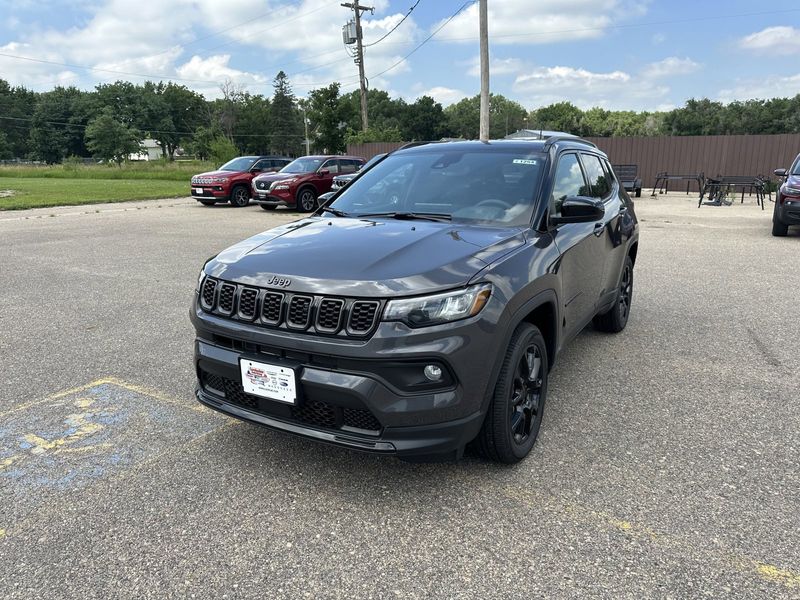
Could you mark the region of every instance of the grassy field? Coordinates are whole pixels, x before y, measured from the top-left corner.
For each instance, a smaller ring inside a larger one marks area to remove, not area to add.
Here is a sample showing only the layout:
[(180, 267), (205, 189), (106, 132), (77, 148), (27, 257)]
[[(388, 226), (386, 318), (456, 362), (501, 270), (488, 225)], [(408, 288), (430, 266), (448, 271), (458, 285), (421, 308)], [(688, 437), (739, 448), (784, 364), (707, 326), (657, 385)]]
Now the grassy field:
[(109, 165), (76, 165), (72, 164), (45, 166), (0, 166), (0, 210), (9, 210), (56, 206), (88, 204), (187, 196), (189, 192), (189, 178), (194, 174), (213, 169), (213, 165), (195, 162), (164, 163), (159, 161), (128, 163), (120, 167)]

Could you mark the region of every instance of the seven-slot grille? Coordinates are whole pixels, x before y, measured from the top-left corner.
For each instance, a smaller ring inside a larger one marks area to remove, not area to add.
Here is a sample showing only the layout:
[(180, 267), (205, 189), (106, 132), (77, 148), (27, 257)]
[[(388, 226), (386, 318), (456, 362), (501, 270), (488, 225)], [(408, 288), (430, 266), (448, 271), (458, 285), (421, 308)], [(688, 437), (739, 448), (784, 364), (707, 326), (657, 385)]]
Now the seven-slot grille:
[(307, 331), (330, 335), (341, 334), (353, 337), (364, 337), (370, 334), (376, 325), (380, 311), (381, 302), (370, 300), (354, 300), (280, 292), (233, 284), (206, 276), (200, 289), (200, 304), (205, 311), (240, 320), (251, 321), (263, 326), (282, 327), (297, 331)]

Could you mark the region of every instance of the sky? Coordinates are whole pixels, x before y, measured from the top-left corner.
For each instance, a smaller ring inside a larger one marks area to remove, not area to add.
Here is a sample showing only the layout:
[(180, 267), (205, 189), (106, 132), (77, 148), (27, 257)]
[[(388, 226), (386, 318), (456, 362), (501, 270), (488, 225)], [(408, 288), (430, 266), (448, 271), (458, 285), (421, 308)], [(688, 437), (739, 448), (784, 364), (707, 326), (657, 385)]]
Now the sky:
[[(532, 109), (565, 99), (583, 108), (595, 106), (616, 110), (670, 110), (693, 96), (723, 101), (792, 96), (800, 93), (800, 6), (797, 0), (693, 0), (488, 0), (492, 90)], [(228, 79), (253, 94), (272, 95), (272, 79), (280, 69), (287, 73), (296, 95), (302, 98), (312, 89), (340, 81), (344, 93), (358, 88), (357, 68), (343, 44), (341, 29), (353, 12), (332, 0), (0, 0), (0, 78), (41, 92), (63, 84), (91, 90), (96, 84), (117, 81), (173, 80), (212, 98), (220, 96), (220, 84)], [(410, 101), (428, 94), (446, 106), (479, 92), (478, 27), (477, 3), (461, 0), (375, 0), (367, 4), (375, 10), (364, 14), (365, 66), (370, 86)]]

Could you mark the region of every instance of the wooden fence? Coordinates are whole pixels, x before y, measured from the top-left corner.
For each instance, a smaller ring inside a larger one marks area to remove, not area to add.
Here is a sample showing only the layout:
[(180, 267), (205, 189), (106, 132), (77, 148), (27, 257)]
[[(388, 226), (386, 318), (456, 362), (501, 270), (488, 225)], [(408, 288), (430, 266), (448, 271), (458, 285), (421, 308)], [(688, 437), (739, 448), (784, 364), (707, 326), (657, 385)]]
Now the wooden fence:
[[(758, 175), (771, 176), (774, 169), (789, 166), (800, 151), (800, 134), (772, 135), (686, 136), (587, 138), (608, 154), (613, 164), (637, 164), (644, 187), (653, 187), (657, 173), (665, 171), (677, 175), (703, 173), (708, 177), (719, 175)], [(348, 154), (370, 158), (378, 153), (391, 151), (402, 145), (401, 143), (371, 143), (348, 146)], [(674, 190), (686, 189), (684, 184), (674, 181), (670, 188)], [(693, 183), (690, 189), (697, 191), (697, 186)]]

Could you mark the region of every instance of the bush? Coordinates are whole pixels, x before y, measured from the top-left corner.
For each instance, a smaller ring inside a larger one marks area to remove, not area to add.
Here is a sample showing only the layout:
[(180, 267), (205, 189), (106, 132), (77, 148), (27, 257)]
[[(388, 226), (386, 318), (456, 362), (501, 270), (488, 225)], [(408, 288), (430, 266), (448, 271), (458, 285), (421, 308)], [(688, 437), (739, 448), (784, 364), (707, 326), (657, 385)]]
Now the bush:
[(239, 155), (239, 152), (236, 146), (225, 136), (218, 136), (209, 144), (209, 150), (210, 160), (218, 165), (224, 164), (225, 163)]

